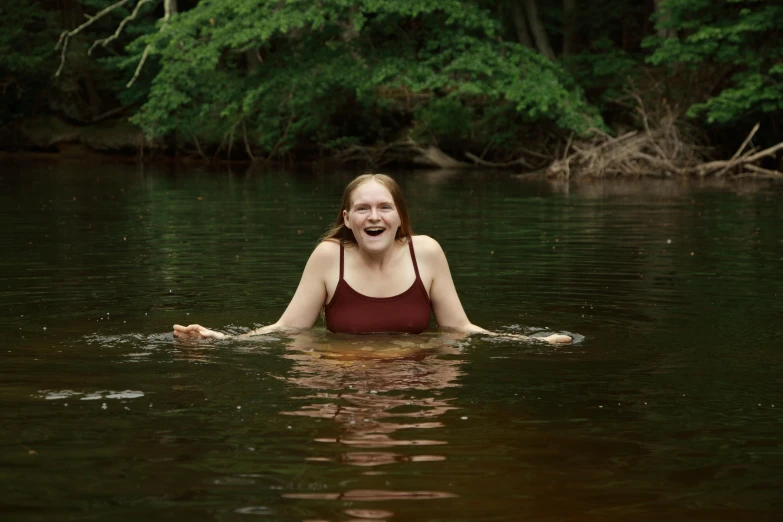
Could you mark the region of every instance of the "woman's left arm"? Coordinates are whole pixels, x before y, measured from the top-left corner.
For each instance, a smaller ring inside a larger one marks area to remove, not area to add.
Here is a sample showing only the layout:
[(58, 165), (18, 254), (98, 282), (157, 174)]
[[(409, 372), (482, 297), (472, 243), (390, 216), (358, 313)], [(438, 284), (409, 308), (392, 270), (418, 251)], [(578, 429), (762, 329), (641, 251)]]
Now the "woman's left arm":
[(445, 254), (437, 241), (427, 236), (417, 236), (415, 246), (417, 253), (422, 252), (416, 256), (425, 262), (427, 271), (432, 275), (430, 287), (430, 299), (437, 324), (441, 328), (449, 330), (467, 333), (489, 333), (488, 331), (470, 322), (462, 306), (453, 281)]
[[(437, 241), (427, 236), (417, 236), (416, 246), (418, 251), (422, 251), (422, 258), (427, 263), (427, 268), (432, 275), (432, 281), (430, 287), (430, 298), (436, 321), (439, 327), (444, 329), (468, 333), (481, 333), (494, 336), (516, 337), (528, 340), (541, 340), (551, 343), (571, 343), (571, 337), (565, 335), (555, 334), (542, 338), (527, 337), (516, 334), (500, 334), (489, 331), (470, 322), (462, 306), (453, 281), (445, 254)], [(420, 244), (422, 248), (418, 248)]]

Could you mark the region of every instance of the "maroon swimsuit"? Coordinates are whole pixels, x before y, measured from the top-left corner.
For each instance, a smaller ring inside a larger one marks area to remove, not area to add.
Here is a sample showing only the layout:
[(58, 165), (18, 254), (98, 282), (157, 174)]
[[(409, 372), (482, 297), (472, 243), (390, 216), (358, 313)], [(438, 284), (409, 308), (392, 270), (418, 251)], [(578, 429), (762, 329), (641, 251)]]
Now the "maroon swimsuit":
[(430, 320), (431, 303), (419, 273), (411, 238), (408, 243), (416, 277), (411, 287), (402, 293), (391, 297), (372, 297), (363, 295), (352, 288), (344, 279), (344, 246), (340, 244), (340, 269), (338, 283), (330, 303), (325, 306), (325, 319), (327, 328), (332, 332), (363, 333), (398, 332), (419, 333), (428, 328)]

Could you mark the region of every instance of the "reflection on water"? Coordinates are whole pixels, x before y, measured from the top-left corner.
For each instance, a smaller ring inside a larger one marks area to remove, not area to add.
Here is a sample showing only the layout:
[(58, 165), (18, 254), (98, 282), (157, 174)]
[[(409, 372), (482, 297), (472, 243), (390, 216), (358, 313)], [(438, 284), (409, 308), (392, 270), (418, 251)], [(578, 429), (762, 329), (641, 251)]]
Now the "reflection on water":
[[(285, 498), (301, 499), (371, 501), (406, 500), (431, 499), (436, 499), (451, 498), (456, 495), (450, 493), (433, 491), (395, 491), (373, 490), (350, 490), (345, 492), (335, 493), (294, 493), (284, 494)], [(390, 516), (394, 514), (393, 512), (383, 512)]]
[[(444, 445), (446, 441), (409, 434), (407, 430), (425, 430), (445, 427), (438, 419), (445, 412), (455, 409), (451, 404), (453, 397), (440, 397), (441, 390), (459, 386), (462, 340), (457, 335), (431, 334), (412, 336), (388, 335), (344, 335), (330, 334), (318, 336), (311, 333), (295, 335), (284, 357), (295, 363), (284, 379), (296, 386), (316, 391), (299, 399), (309, 402), (296, 410), (280, 412), (285, 415), (313, 417), (332, 421), (335, 435), (330, 437), (316, 436), (314, 442), (339, 445), (339, 457), (308, 457), (310, 462), (333, 462), (353, 466), (373, 468), (400, 463), (444, 461), (445, 457), (438, 454), (390, 451), (384, 448), (393, 448)], [(283, 497), (301, 499), (362, 500), (366, 501), (427, 499), (454, 497), (453, 493), (441, 491), (346, 490), (338, 492), (321, 492), (285, 493)], [(366, 471), (367, 475), (379, 475), (382, 471)], [(406, 430), (405, 435), (398, 434), (399, 430)], [(389, 512), (381, 518), (394, 514)]]
[(71, 390), (62, 390), (58, 391), (44, 390), (40, 390), (38, 396), (46, 400), (53, 400), (66, 399), (70, 397), (77, 398), (81, 400), (121, 399), (131, 399), (143, 397), (144, 393), (140, 391), (127, 390), (121, 391), (110, 391), (104, 390), (93, 392), (78, 392)]
[[(734, 179), (720, 178), (702, 178), (695, 182), (687, 178), (663, 179), (656, 178), (620, 179), (605, 178), (573, 180), (567, 181), (548, 178), (547, 183), (553, 192), (568, 195), (591, 198), (620, 197), (638, 197), (646, 199), (676, 198), (685, 197), (693, 193), (695, 188), (713, 190), (728, 191), (740, 194), (756, 194), (768, 191), (772, 183), (768, 180), (753, 180), (741, 183)], [(525, 179), (523, 174), (519, 179)]]
[(0, 507), (3, 520), (230, 520), (261, 516), (274, 521), (330, 520), (581, 521), (620, 522), (778, 520), (783, 459), (780, 449), (783, 358), (780, 344), (783, 244), (783, 185), (765, 182), (717, 185), (670, 180), (531, 182), (489, 172), (400, 173), (415, 231), (435, 237), (444, 246), (460, 297), (472, 322), (489, 329), (524, 334), (567, 330), (585, 335), (582, 342), (561, 346), (503, 338), (460, 340), (438, 336), (344, 337), (319, 332), (286, 340), (264, 335), (250, 341), (176, 342), (170, 334), (172, 323), (187, 321), (238, 334), (276, 320), (288, 302), (316, 240), (333, 216), (349, 173), (207, 172), (191, 168), (138, 171), (133, 165), (12, 165), (0, 175), (0, 299), (4, 333), (0, 356)]

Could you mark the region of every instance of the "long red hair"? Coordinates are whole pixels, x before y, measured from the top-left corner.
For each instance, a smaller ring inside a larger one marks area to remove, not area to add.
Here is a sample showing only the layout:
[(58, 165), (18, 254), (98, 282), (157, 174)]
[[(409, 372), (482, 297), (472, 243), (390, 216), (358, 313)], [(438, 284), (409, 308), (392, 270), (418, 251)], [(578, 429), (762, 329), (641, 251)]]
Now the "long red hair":
[(403, 241), (410, 238), (413, 234), (409, 216), (402, 190), (398, 183), (388, 175), (368, 173), (359, 176), (352, 180), (346, 187), (343, 194), (342, 202), (335, 221), (329, 230), (322, 236), (321, 240), (336, 240), (344, 244), (355, 244), (356, 240), (352, 230), (345, 226), (343, 211), (350, 212), (352, 194), (359, 186), (370, 181), (374, 181), (385, 187), (391, 195), (402, 224), (396, 232), (395, 239)]

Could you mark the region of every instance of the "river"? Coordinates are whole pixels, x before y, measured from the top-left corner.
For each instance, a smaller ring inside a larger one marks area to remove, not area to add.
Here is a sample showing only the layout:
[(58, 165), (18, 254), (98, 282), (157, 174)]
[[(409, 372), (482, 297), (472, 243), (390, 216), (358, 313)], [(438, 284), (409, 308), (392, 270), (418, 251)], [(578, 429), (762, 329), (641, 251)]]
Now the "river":
[(480, 336), (461, 338), (432, 331), (418, 336), (340, 336), (326, 332), (321, 322), (310, 332), (240, 341), (183, 342), (172, 339), (171, 324), (195, 322), (235, 334), (277, 320), (294, 291), (309, 253), (337, 213), (341, 192), (351, 173), (256, 171), (6, 159), (0, 182), (0, 310), (4, 333), (0, 353), (0, 507), (4, 520), (362, 520), (545, 521), (772, 520), (783, 511), (783, 383), (783, 306), (783, 185), (766, 182), (723, 183), (665, 180), (598, 181), (566, 184), (491, 172), (392, 172), (406, 192), (415, 232), (435, 237), (445, 249), (460, 297), (471, 321), (493, 331), (519, 333), (570, 332), (578, 341), (568, 346)]

